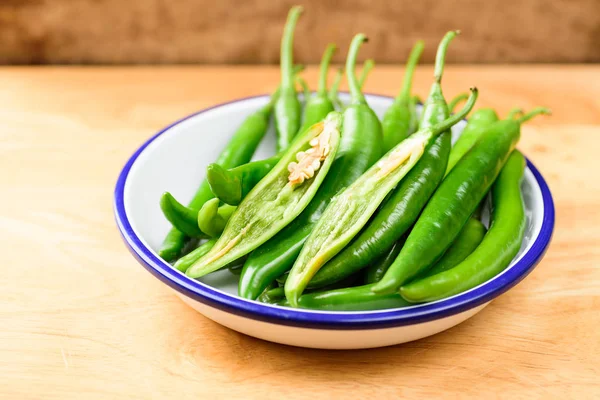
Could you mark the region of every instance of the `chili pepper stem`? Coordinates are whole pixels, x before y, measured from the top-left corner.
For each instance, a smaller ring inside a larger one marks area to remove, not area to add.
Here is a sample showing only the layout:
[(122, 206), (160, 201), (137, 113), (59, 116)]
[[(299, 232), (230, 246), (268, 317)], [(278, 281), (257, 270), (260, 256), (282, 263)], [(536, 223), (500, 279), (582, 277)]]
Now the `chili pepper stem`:
[(436, 57), (436, 61), (434, 69), (434, 78), (437, 83), (441, 85), (441, 82), (447, 49), (449, 44), (456, 36), (460, 34), (460, 30), (454, 30), (456, 31), (451, 31), (446, 34), (440, 43), (437, 50)]
[(320, 66), (319, 79), (317, 93), (322, 96), (327, 96), (327, 77), (330, 63), (334, 53), (337, 49), (337, 46), (334, 44), (329, 44), (326, 49), (323, 55)]
[(303, 6), (295, 6), (289, 11), (281, 44), (281, 59), (280, 59), (282, 79), (281, 84), (282, 88), (288, 90), (294, 87), (293, 48), (294, 33), (296, 24), (303, 10)]
[(541, 114), (550, 115), (551, 115), (551, 110), (547, 108), (543, 107), (538, 107), (525, 114), (520, 118), (519, 117), (518, 122), (521, 124), (528, 121), (534, 117)]
[(375, 63), (373, 59), (368, 59), (364, 62), (360, 77), (358, 78), (360, 88), (363, 89), (365, 83), (368, 76), (370, 72), (374, 67)]
[(355, 72), (356, 61), (359, 50), (363, 43), (368, 41), (367, 37), (364, 34), (360, 33), (354, 37), (350, 46), (349, 52), (346, 63), (346, 67), (347, 77), (352, 103), (366, 103), (366, 100), (361, 91), (360, 85), (356, 77)]
[(513, 107), (509, 112), (507, 116), (507, 119), (514, 119), (515, 117), (515, 116), (519, 115), (522, 117), (524, 114), (523, 110), (519, 107)]
[(401, 90), (395, 101), (400, 102), (407, 104), (409, 102), (412, 85), (413, 76), (417, 64), (424, 49), (424, 41), (420, 40), (415, 43), (412, 49), (408, 59), (405, 72)]

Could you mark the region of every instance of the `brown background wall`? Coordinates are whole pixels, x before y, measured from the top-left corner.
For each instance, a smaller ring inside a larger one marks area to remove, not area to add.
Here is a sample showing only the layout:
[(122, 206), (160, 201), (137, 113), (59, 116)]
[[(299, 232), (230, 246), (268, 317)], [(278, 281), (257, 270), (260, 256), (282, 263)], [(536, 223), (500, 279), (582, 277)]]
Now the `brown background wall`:
[(0, 0), (0, 64), (45, 64), (214, 63), (277, 63), (280, 35), (287, 11), (292, 4), (305, 4), (305, 12), (298, 25), (296, 47), (297, 60), (307, 63), (317, 62), (327, 42), (336, 42), (342, 49), (335, 58), (341, 63), (352, 35), (361, 30), (372, 39), (361, 54), (362, 58), (373, 57), (380, 63), (402, 62), (416, 38), (425, 39), (427, 44), (424, 61), (431, 63), (438, 40), (448, 29), (461, 29), (463, 34), (452, 46), (448, 62), (470, 63), (555, 62), (600, 62), (600, 0), (400, 0), (396, 1), (356, 0), (343, 1), (323, 0), (298, 1), (252, 0)]

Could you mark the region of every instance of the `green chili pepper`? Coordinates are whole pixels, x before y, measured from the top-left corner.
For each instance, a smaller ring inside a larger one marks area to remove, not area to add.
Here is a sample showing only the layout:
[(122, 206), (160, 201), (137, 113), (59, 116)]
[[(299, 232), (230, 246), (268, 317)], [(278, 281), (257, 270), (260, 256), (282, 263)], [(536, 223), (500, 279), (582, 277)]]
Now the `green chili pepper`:
[[(298, 299), (298, 307), (307, 309), (337, 311), (363, 311), (383, 309), (390, 309), (404, 307), (412, 305), (396, 293), (390, 294), (376, 294), (371, 289), (373, 284), (347, 288), (343, 288), (304, 294)], [(270, 299), (272, 303), (282, 306), (290, 306), (289, 302), (283, 299), (276, 301), (281, 291), (272, 291)]]
[(281, 72), (281, 77), (280, 92), (274, 107), (276, 131), (278, 135), (277, 146), (277, 150), (280, 151), (288, 148), (294, 137), (298, 132), (301, 125), (301, 104), (297, 97), (294, 81), (293, 60), (293, 43), (295, 26), (303, 10), (302, 6), (294, 6), (289, 12), (281, 43), (281, 58), (280, 62)]
[(422, 129), (401, 142), (378, 161), (349, 187), (335, 196), (330, 203), (306, 241), (299, 256), (291, 270), (285, 285), (286, 298), (292, 306), (297, 306), (298, 299), (310, 280), (321, 267), (341, 250), (365, 225), (390, 191), (394, 188), (419, 160), (429, 143), (436, 137), (449, 129), (468, 114), (477, 99), (477, 89), (473, 88), (468, 102), (460, 112), (432, 127)]
[(499, 120), (498, 116), (494, 110), (490, 108), (483, 108), (475, 111), (473, 113), (469, 118), (468, 122), (458, 139), (454, 144), (451, 150), (446, 171), (446, 176), (450, 172), (461, 158), (467, 153), (486, 131), (489, 127), (491, 125)]
[(448, 108), (449, 112), (453, 113), (456, 106), (462, 102), (466, 101), (468, 97), (468, 93), (461, 93), (457, 95), (448, 103)]
[[(166, 217), (174, 226), (165, 239), (159, 252), (160, 256), (167, 261), (172, 261), (179, 257), (186, 241), (186, 236), (196, 237), (199, 233), (197, 227), (197, 214), (204, 203), (214, 197), (206, 178), (202, 183), (187, 207), (180, 204), (168, 192), (163, 195), (160, 202), (161, 207)], [(277, 91), (271, 98), (268, 104), (249, 116), (238, 129), (226, 147), (217, 158), (216, 163), (224, 168), (232, 168), (249, 162), (268, 128), (270, 116), (277, 96)]]
[(185, 206), (178, 202), (169, 192), (165, 192), (161, 197), (160, 202), (160, 207), (168, 221), (181, 233), (189, 237), (196, 238), (202, 237), (203, 235), (202, 231), (198, 228), (197, 219), (198, 211)]
[(298, 216), (313, 198), (328, 172), (335, 157), (340, 141), (340, 133), (342, 125), (342, 114), (332, 111), (324, 121), (314, 125), (305, 132), (286, 150), (278, 164), (261, 180), (241, 203), (230, 218), (224, 231), (211, 251), (194, 263), (186, 272), (189, 277), (198, 278), (223, 267), (247, 254), (268, 240)]
[(306, 96), (306, 103), (304, 109), (302, 131), (307, 129), (314, 124), (321, 121), (332, 111), (334, 111), (334, 106), (328, 96), (327, 89), (327, 77), (330, 61), (336, 49), (335, 44), (329, 44), (326, 49), (321, 60), (319, 80), (318, 89), (314, 96)]
[(238, 205), (241, 201), (250, 191), (277, 163), (282, 156), (278, 155), (267, 159), (252, 162), (227, 170), (217, 164), (210, 164), (207, 168), (207, 179), (211, 189), (215, 196), (226, 204), (233, 205)]
[(526, 164), (523, 156), (519, 151), (514, 151), (504, 166), (492, 188), (493, 213), (490, 229), (479, 246), (463, 261), (455, 267), (414, 282), (400, 288), (401, 295), (410, 302), (421, 302), (437, 300), (459, 293), (479, 285), (492, 278), (509, 266), (521, 247), (526, 225), (526, 221), (521, 193), (520, 184)]
[(480, 221), (474, 218), (470, 218), (462, 229), (457, 237), (441, 258), (437, 261), (433, 267), (426, 272), (426, 276), (431, 276), (438, 273), (452, 268), (457, 265), (470, 255), (481, 242), (486, 234), (486, 228)]
[(338, 96), (339, 88), (342, 78), (344, 74), (344, 68), (339, 68), (336, 73), (330, 90), (328, 96), (330, 100), (338, 110), (342, 110), (343, 106)]
[(292, 223), (271, 240), (251, 254), (246, 263), (239, 282), (239, 295), (245, 298), (254, 299), (275, 279), (291, 268), (301, 249), (303, 244), (332, 198), (340, 191), (352, 183), (381, 156), (381, 125), (376, 115), (370, 108), (361, 92), (354, 72), (357, 54), (361, 45), (365, 39), (364, 35), (358, 34), (352, 42), (347, 60), (346, 68), (351, 95), (351, 100), (343, 115), (343, 133), (338, 155), (325, 182), (307, 209)]
[(175, 268), (180, 271), (185, 273), (190, 266), (203, 256), (209, 252), (214, 245), (218, 239), (210, 239), (186, 255), (177, 260), (177, 261), (174, 265)]
[(537, 114), (548, 113), (547, 109), (539, 108), (517, 120), (502, 120), (491, 125), (469, 152), (461, 159), (444, 180), (431, 198), (409, 235), (404, 246), (399, 255), (380, 282), (375, 285), (374, 290), (381, 293), (394, 292), (411, 279), (421, 274), (435, 262), (451, 244), (491, 186), (520, 138), (520, 125)]
[(197, 215), (197, 225), (203, 233), (211, 237), (218, 237), (222, 232), (231, 216), (237, 207), (229, 205), (224, 205), (219, 208), (219, 199), (215, 198), (206, 202)]
[(417, 41), (410, 54), (406, 67), (402, 88), (399, 95), (395, 99), (392, 105), (387, 109), (382, 120), (384, 136), (384, 148), (386, 152), (411, 134), (417, 129), (417, 116), (414, 102), (411, 101), (411, 90), (414, 71), (424, 48), (424, 41)]
[(383, 276), (389, 267), (393, 262), (396, 258), (400, 251), (403, 245), (404, 241), (400, 240), (393, 244), (391, 249), (386, 253), (375, 261), (372, 265), (365, 269), (365, 284), (369, 284), (378, 282)]
[(364, 62), (360, 77), (358, 79), (359, 86), (362, 90), (363, 88), (367, 78), (374, 67), (376, 62), (372, 59), (368, 59)]
[[(417, 219), (429, 199), (443, 178), (451, 146), (451, 132), (447, 131), (440, 135), (428, 145), (420, 159), (389, 196), (387, 200), (367, 226), (351, 243), (324, 266), (310, 281), (309, 287), (318, 287), (330, 284), (363, 268), (382, 256), (407, 232)], [(434, 126), (450, 116), (441, 88), (441, 83), (446, 51), (451, 40), (456, 36), (456, 32), (449, 32), (440, 43), (435, 68), (435, 80), (431, 87), (429, 96), (423, 108), (420, 130)]]

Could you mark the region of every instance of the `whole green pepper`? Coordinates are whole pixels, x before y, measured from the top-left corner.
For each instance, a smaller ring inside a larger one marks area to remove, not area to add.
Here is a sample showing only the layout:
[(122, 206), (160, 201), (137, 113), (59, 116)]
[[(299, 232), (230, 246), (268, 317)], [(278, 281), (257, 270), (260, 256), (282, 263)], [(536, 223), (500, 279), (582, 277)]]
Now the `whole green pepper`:
[(411, 99), (411, 90), (414, 71), (424, 48), (424, 42), (420, 40), (416, 42), (410, 54), (406, 67), (402, 88), (399, 94), (394, 100), (393, 104), (387, 109), (382, 120), (384, 139), (384, 148), (386, 152), (414, 132), (417, 128), (417, 116), (415, 107), (415, 103)]
[[(383, 309), (391, 309), (404, 307), (412, 305), (397, 293), (387, 294), (376, 294), (371, 289), (373, 285), (369, 284), (367, 285), (329, 290), (303, 294), (298, 300), (298, 307), (303, 308), (317, 310), (340, 311), (365, 311)], [(282, 306), (290, 306), (289, 302), (284, 299), (280, 299), (281, 290), (271, 290), (264, 299), (265, 301)]]
[(351, 94), (351, 100), (343, 115), (343, 133), (338, 155), (332, 166), (329, 174), (318, 193), (308, 207), (295, 221), (250, 255), (245, 265), (240, 278), (238, 292), (242, 298), (256, 299), (271, 282), (291, 268), (305, 241), (334, 195), (353, 182), (381, 156), (381, 125), (376, 115), (368, 105), (360, 89), (354, 72), (357, 54), (361, 45), (365, 39), (364, 35), (358, 34), (352, 42), (346, 66)]
[(433, 267), (426, 272), (426, 276), (430, 276), (455, 267), (472, 253), (482, 241), (486, 233), (486, 228), (480, 221), (474, 218), (470, 218), (462, 229), (457, 237), (441, 258), (437, 261)]
[(336, 49), (335, 44), (329, 44), (324, 53), (321, 62), (319, 76), (319, 81), (317, 91), (313, 96), (307, 96), (303, 114), (303, 124), (301, 130), (302, 132), (314, 124), (321, 121), (327, 116), (329, 112), (334, 111), (334, 106), (328, 96), (327, 89), (327, 77), (331, 59)]
[(399, 255), (380, 282), (372, 289), (380, 293), (389, 293), (394, 292), (411, 279), (421, 274), (439, 258), (454, 240), (485, 195), (519, 140), (521, 123), (540, 113), (548, 113), (547, 109), (539, 108), (517, 120), (508, 119), (499, 121), (491, 125), (466, 155), (461, 159), (444, 180), (431, 198), (409, 235), (404, 246)]
[(526, 225), (526, 221), (520, 185), (526, 163), (522, 153), (514, 151), (502, 169), (492, 188), (493, 213), (491, 226), (480, 245), (461, 263), (452, 268), (413, 282), (400, 288), (400, 293), (402, 297), (411, 302), (421, 302), (432, 301), (454, 295), (479, 285), (495, 276), (506, 268), (517, 254), (522, 244)]
[(301, 126), (301, 104), (297, 96), (295, 85), (295, 75), (293, 69), (293, 42), (295, 26), (303, 10), (302, 6), (293, 6), (289, 12), (281, 43), (281, 57), (280, 61), (281, 75), (280, 93), (274, 105), (275, 123), (277, 134), (277, 150), (278, 152), (288, 148)]
[[(200, 234), (197, 224), (197, 214), (204, 203), (214, 197), (207, 180), (204, 179), (187, 208), (176, 201), (170, 193), (165, 193), (162, 197), (160, 202), (161, 208), (167, 218), (174, 226), (167, 235), (158, 254), (164, 259), (169, 262), (179, 257), (186, 241), (186, 237), (196, 237)], [(277, 94), (277, 91), (271, 98), (268, 104), (246, 118), (215, 162), (224, 168), (233, 168), (250, 161), (257, 147), (268, 129), (270, 117)]]
[(180, 258), (175, 262), (174, 267), (178, 270), (185, 273), (190, 266), (194, 264), (197, 260), (209, 252), (217, 241), (217, 239), (210, 239), (202, 244), (198, 247), (186, 255)]
[(342, 122), (342, 115), (332, 111), (324, 121), (314, 125), (305, 132), (286, 150), (278, 164), (263, 178), (240, 204), (229, 220), (223, 232), (213, 248), (205, 255), (194, 263), (185, 273), (192, 278), (198, 278), (223, 267), (249, 253), (272, 237), (298, 216), (313, 198), (328, 172), (334, 159), (339, 145)]
[[(353, 274), (386, 254), (390, 249), (411, 227), (443, 178), (451, 147), (451, 132), (447, 131), (438, 136), (426, 149), (421, 158), (394, 190), (384, 204), (362, 232), (344, 249), (323, 267), (311, 280), (308, 287), (321, 287)], [(429, 128), (445, 120), (450, 115), (441, 88), (441, 82), (446, 52), (449, 44), (456, 35), (456, 32), (449, 32), (439, 45), (435, 68), (435, 80), (431, 87), (429, 96), (424, 106), (419, 129)]]
[(371, 265), (365, 269), (365, 284), (369, 284), (378, 282), (380, 280), (396, 258), (402, 248), (404, 241), (400, 240), (393, 244), (391, 249), (386, 253), (378, 259)]
[(445, 175), (447, 175), (453, 169), (456, 164), (473, 146), (490, 126), (492, 124), (499, 120), (497, 113), (492, 108), (482, 108), (473, 112), (461, 134), (453, 146), (449, 157)]
[(323, 265), (339, 252), (366, 224), (385, 198), (416, 164), (423, 154), (428, 144), (467, 115), (475, 103), (477, 96), (477, 89), (473, 88), (468, 102), (460, 112), (432, 127), (422, 129), (401, 142), (378, 161), (352, 184), (333, 198), (310, 234), (291, 270), (285, 285), (286, 299), (296, 308), (298, 299), (311, 279)]
[(282, 155), (278, 155), (267, 159), (252, 162), (230, 169), (225, 169), (217, 164), (210, 164), (207, 168), (207, 180), (214, 195), (223, 202), (230, 205), (238, 205), (241, 201), (260, 180), (278, 163)]

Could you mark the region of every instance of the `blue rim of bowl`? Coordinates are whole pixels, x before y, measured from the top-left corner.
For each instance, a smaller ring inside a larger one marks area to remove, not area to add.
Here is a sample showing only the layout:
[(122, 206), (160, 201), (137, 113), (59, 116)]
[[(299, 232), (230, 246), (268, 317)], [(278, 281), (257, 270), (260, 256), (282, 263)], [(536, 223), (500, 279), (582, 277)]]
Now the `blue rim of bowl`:
[[(125, 212), (124, 191), (129, 172), (137, 159), (149, 144), (175, 126), (189, 119), (211, 110), (234, 103), (269, 96), (258, 95), (238, 99), (210, 107), (183, 118), (164, 128), (139, 147), (126, 163), (117, 180), (114, 195), (114, 208), (116, 223), (125, 243), (135, 258), (152, 274), (178, 292), (196, 301), (223, 311), (251, 319), (283, 325), (310, 328), (341, 330), (346, 329), (378, 329), (422, 323), (461, 313), (486, 303), (510, 289), (527, 276), (540, 261), (548, 248), (553, 233), (555, 218), (555, 211), (552, 197), (548, 185), (536, 167), (527, 159), (527, 164), (541, 190), (544, 209), (542, 224), (539, 234), (530, 248), (512, 267), (501, 275), (469, 291), (444, 300), (406, 308), (363, 312), (334, 312), (293, 309), (269, 305), (244, 299), (221, 291), (188, 277), (176, 270), (145, 245), (134, 231)], [(390, 99), (390, 97), (376, 94), (368, 94), (368, 96)]]

